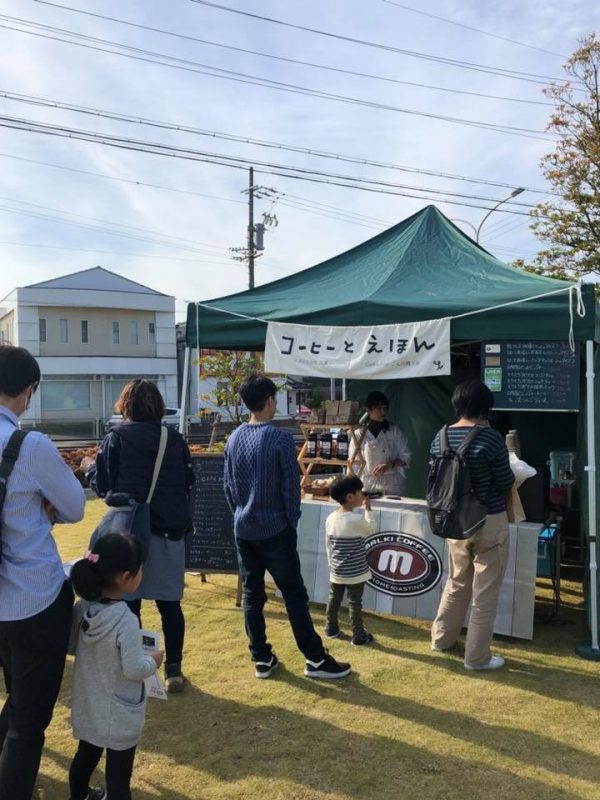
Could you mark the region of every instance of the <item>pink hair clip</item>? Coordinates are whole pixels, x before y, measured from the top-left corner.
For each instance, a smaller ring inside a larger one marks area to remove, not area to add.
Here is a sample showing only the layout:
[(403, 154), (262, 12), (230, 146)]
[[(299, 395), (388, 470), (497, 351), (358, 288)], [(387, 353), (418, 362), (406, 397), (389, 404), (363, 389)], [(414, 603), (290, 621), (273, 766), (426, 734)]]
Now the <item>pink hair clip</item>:
[(89, 561), (92, 563), (97, 563), (99, 559), (99, 555), (95, 554), (88, 550), (89, 551), (86, 551), (83, 557), (84, 559)]

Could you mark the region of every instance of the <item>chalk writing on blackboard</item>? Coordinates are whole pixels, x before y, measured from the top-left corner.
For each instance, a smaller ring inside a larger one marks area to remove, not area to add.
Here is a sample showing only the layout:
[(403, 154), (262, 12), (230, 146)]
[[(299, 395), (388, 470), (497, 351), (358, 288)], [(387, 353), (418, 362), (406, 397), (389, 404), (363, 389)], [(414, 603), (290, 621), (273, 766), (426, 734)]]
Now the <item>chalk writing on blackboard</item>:
[(233, 519), (224, 494), (223, 485), (223, 476), (224, 456), (217, 454), (194, 456), (192, 460), (195, 477), (191, 500), (194, 531), (186, 540), (186, 568), (204, 572), (239, 572), (233, 530)]
[(577, 411), (579, 407), (579, 351), (572, 352), (567, 341), (508, 341), (498, 343), (483, 343), (482, 348), (482, 378), (494, 394), (496, 409)]

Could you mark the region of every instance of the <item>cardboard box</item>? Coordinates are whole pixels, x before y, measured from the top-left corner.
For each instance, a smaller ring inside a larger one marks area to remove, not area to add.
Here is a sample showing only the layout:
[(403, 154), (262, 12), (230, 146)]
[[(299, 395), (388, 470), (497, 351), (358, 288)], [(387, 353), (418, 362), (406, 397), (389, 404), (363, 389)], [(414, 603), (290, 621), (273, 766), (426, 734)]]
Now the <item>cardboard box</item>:
[(358, 421), (359, 405), (357, 401), (339, 401), (338, 416), (337, 422), (341, 423), (350, 424)]
[(334, 424), (338, 422), (339, 410), (339, 401), (329, 400), (325, 402), (325, 408), (326, 412), (325, 423), (328, 424)]

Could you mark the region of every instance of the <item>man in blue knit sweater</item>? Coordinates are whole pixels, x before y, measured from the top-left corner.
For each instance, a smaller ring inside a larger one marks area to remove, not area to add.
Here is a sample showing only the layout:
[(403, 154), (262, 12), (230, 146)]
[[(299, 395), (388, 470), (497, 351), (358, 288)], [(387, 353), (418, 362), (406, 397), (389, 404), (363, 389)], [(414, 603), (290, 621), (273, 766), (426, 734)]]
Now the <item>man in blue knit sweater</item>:
[(308, 597), (302, 577), (297, 549), (297, 525), (300, 514), (300, 479), (293, 440), (289, 433), (277, 429), (270, 423), (276, 411), (276, 385), (264, 375), (252, 375), (241, 385), (240, 396), (251, 413), (249, 422), (242, 425), (233, 432), (226, 445), (224, 484), (226, 496), (234, 516), (234, 528), (240, 573), (243, 581), (245, 626), (257, 678), (269, 678), (279, 663), (266, 636), (266, 629), (263, 611), (266, 599), (264, 572), (269, 572), (282, 594), (296, 643), (306, 660), (304, 674), (309, 677), (324, 679), (340, 678), (350, 674), (350, 664), (338, 662), (328, 654), (314, 628), (308, 606)]

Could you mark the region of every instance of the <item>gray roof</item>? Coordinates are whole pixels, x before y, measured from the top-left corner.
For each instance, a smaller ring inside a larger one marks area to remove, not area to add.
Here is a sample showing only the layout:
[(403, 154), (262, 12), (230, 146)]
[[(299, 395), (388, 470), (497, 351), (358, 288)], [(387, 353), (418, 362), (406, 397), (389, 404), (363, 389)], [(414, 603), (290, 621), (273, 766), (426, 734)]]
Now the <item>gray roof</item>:
[(23, 288), (67, 289), (107, 291), (165, 296), (169, 296), (141, 284), (130, 280), (99, 266), (45, 281), (29, 285)]

